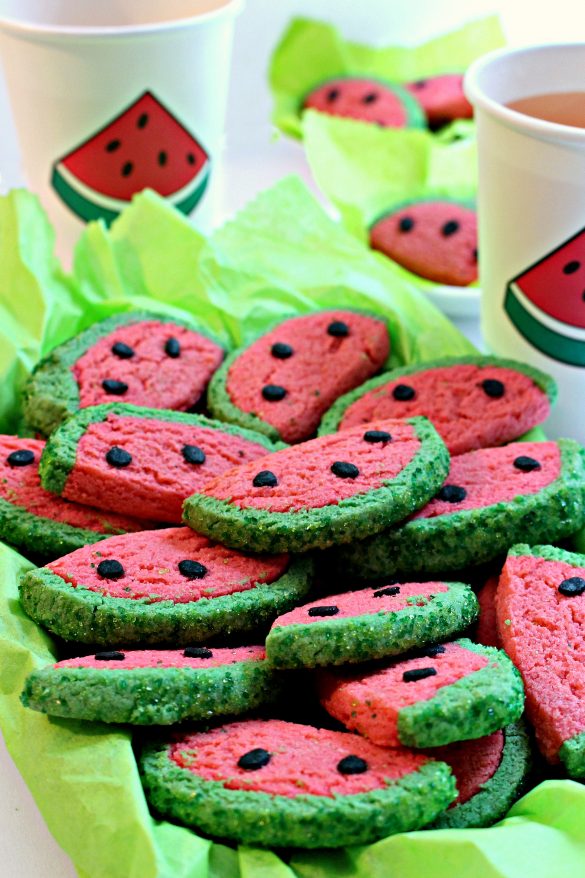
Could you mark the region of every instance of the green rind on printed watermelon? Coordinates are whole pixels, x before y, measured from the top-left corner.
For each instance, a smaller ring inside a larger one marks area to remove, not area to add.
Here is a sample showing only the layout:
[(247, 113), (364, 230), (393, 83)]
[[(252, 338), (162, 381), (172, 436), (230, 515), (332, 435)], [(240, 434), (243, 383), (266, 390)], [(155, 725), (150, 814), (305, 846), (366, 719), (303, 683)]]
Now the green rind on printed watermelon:
[(522, 794), (532, 767), (532, 752), (529, 736), (523, 723), (517, 722), (511, 724), (504, 729), (504, 746), (499, 767), (489, 780), (485, 782), (477, 793), (465, 802), (448, 809), (433, 822), (429, 829), (452, 829), (483, 828), (491, 825), (505, 816), (509, 809)]
[(464, 630), (477, 618), (479, 611), (478, 601), (471, 587), (461, 582), (445, 582), (450, 590), (434, 594), (432, 599), (427, 596), (409, 598), (409, 607), (393, 612), (380, 612), (345, 618), (328, 617), (305, 624), (292, 624), (271, 628), (266, 641), (267, 659), (272, 666), (279, 669), (295, 669), (354, 664), (405, 653), (411, 649), (446, 639)]
[(266, 847), (300, 847), (307, 848), (334, 847), (368, 843), (389, 835), (422, 827), (435, 817), (456, 795), (454, 780), (447, 765), (440, 762), (429, 762), (398, 780), (388, 781), (386, 788), (350, 795), (320, 796), (303, 794), (293, 797), (255, 791), (227, 789), (221, 781), (205, 780), (171, 762), (168, 753), (168, 743), (154, 742), (146, 745), (139, 760), (139, 767), (148, 799), (157, 811), (207, 834)]
[(195, 492), (184, 504), (184, 521), (196, 531), (231, 547), (257, 552), (302, 552), (317, 548), (326, 548), (335, 544), (349, 542), (384, 529), (390, 521), (400, 521), (427, 502), (441, 486), (449, 471), (449, 453), (432, 424), (426, 418), (417, 417), (404, 420), (414, 427), (414, 431), (421, 444), (413, 459), (390, 481), (382, 486), (323, 507), (304, 508), (296, 512), (275, 513), (250, 507), (242, 508), (223, 500)]
[(522, 336), (534, 347), (552, 359), (579, 367), (585, 366), (585, 341), (581, 341), (556, 332), (538, 321), (535, 317), (526, 310), (516, 297), (512, 289), (508, 286), (504, 304), (505, 310), (513, 324)]
[(531, 366), (513, 360), (490, 356), (472, 355), (458, 357), (449, 357), (412, 364), (383, 373), (369, 380), (354, 390), (340, 397), (324, 415), (318, 430), (318, 435), (332, 433), (337, 431), (347, 409), (360, 398), (371, 391), (396, 380), (420, 372), (425, 372), (432, 369), (462, 365), (477, 365), (481, 367), (497, 366), (514, 370), (523, 374), (531, 380), (547, 395), (551, 406), (556, 402), (558, 392), (555, 380), (550, 376)]
[(76, 336), (56, 347), (36, 365), (23, 390), (23, 414), (27, 428), (47, 436), (64, 420), (79, 409), (79, 390), (70, 368), (99, 340), (119, 327), (145, 321), (153, 321), (178, 325), (199, 333), (221, 347), (225, 347), (209, 331), (194, 321), (188, 321), (153, 312), (139, 311), (132, 311), (113, 315), (91, 326)]
[(283, 443), (273, 443), (264, 435), (200, 415), (180, 412), (172, 410), (147, 408), (123, 403), (109, 403), (85, 408), (78, 411), (53, 432), (47, 441), (40, 460), (39, 471), (43, 488), (61, 496), (76, 461), (78, 443), (90, 425), (105, 421), (109, 415), (147, 419), (217, 430), (264, 446), (267, 452), (272, 452), (288, 446)]
[(484, 563), (505, 554), (513, 543), (528, 539), (538, 542), (548, 540), (555, 541), (571, 536), (585, 523), (585, 450), (574, 440), (562, 439), (558, 441), (561, 453), (561, 474), (555, 481), (535, 494), (520, 495), (513, 499), (476, 509), (427, 518), (415, 519), (350, 546), (333, 550), (329, 561), (343, 576), (358, 576), (365, 579), (374, 579), (405, 573), (411, 574), (464, 569)]
[[(300, 99), (298, 110), (300, 116), (305, 109), (305, 102), (316, 90), (332, 81), (364, 79), (378, 83), (392, 93), (402, 102), (406, 115), (406, 125), (402, 128), (417, 129), (428, 129), (426, 115), (419, 101), (404, 87), (396, 83), (391, 83), (379, 77), (362, 74), (358, 76), (348, 74), (330, 77), (316, 84)], [(366, 124), (373, 124), (367, 120), (355, 119), (351, 121), (362, 121)]]
[(238, 715), (276, 700), (280, 692), (280, 677), (262, 661), (244, 661), (207, 668), (172, 667), (120, 668), (111, 669), (51, 666), (34, 671), (27, 678), (21, 700), (26, 707), (55, 716), (110, 723), (127, 723), (137, 725), (168, 725), (184, 721), (208, 721), (215, 716)]
[(406, 746), (420, 748), (443, 746), (458, 741), (479, 738), (490, 734), (521, 717), (524, 705), (524, 690), (521, 676), (505, 653), (501, 650), (476, 644), (467, 639), (462, 639), (455, 642), (463, 648), (487, 657), (490, 663), (449, 685), (441, 687), (432, 698), (420, 701), (401, 709), (398, 714), (398, 733), (401, 743)]
[(307, 593), (311, 584), (313, 565), (308, 558), (292, 559), (287, 572), (276, 581), (239, 592), (214, 598), (204, 598), (188, 603), (174, 603), (169, 600), (114, 598), (89, 590), (80, 584), (75, 587), (47, 568), (40, 568), (28, 572), (20, 582), (20, 597), (24, 610), (33, 620), (66, 640), (124, 648), (134, 644), (149, 645), (168, 645), (175, 648), (205, 642), (216, 635), (226, 636), (260, 629), (269, 625), (276, 616), (293, 608)]

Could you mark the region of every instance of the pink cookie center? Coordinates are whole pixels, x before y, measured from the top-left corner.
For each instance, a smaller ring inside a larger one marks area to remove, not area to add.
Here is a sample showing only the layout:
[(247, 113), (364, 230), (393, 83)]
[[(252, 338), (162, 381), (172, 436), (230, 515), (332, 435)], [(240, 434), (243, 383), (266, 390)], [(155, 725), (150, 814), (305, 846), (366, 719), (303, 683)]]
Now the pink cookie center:
[(179, 668), (204, 669), (251, 661), (261, 661), (265, 659), (265, 647), (257, 646), (234, 648), (213, 648), (207, 651), (212, 654), (208, 657), (195, 657), (184, 654), (186, 650), (128, 650), (116, 651), (115, 655), (123, 655), (124, 659), (97, 659), (95, 655), (91, 655), (64, 660), (54, 664), (55, 668), (89, 668), (101, 670), (131, 670), (141, 668)]
[(464, 803), (480, 792), (482, 788), (494, 775), (500, 766), (505, 742), (503, 730), (499, 730), (491, 735), (474, 740), (460, 742), (441, 748), (433, 748), (432, 753), (433, 758), (445, 762), (450, 766), (455, 777), (459, 796), (452, 804), (451, 808)]

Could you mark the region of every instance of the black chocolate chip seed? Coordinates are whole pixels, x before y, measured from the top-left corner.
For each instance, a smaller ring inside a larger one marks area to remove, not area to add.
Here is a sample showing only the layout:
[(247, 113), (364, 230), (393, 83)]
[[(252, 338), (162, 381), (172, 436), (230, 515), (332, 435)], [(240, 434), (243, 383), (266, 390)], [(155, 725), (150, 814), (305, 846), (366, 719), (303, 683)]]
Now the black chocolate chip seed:
[(400, 232), (406, 233), (410, 231), (414, 228), (415, 222), (413, 218), (408, 216), (405, 216), (400, 219), (398, 226)]
[(205, 647), (186, 647), (183, 652), (183, 656), (189, 658), (198, 658), (207, 659), (213, 657), (213, 652), (209, 649)]
[(121, 175), (125, 177), (129, 176), (132, 173), (134, 166), (132, 162), (129, 161), (125, 163), (124, 164), (121, 169)]
[(412, 85), (417, 89), (421, 89), (427, 86), (427, 80), (423, 79), (416, 81)]
[(366, 104), (371, 104), (377, 101), (379, 97), (378, 93), (374, 92), (370, 92), (365, 95), (362, 99), (362, 103), (368, 105)]
[(359, 476), (359, 468), (351, 463), (340, 461), (336, 461), (331, 465), (330, 469), (333, 474), (340, 478), (346, 479), (348, 478), (353, 479)]
[(108, 393), (113, 395), (120, 396), (126, 393), (128, 389), (128, 386), (125, 382), (113, 379), (106, 379), (102, 381), (102, 387), (104, 391)]
[(454, 234), (459, 230), (460, 226), (459, 222), (452, 220), (446, 222), (441, 229), (441, 233), (444, 237), (448, 237)]
[(188, 579), (202, 579), (208, 572), (208, 568), (199, 562), (187, 559), (179, 562), (178, 565), (179, 572)]
[(338, 88), (333, 88), (328, 91), (326, 95), (326, 99), (330, 102), (337, 100), (340, 95), (340, 92)]
[(95, 654), (94, 659), (100, 661), (121, 661), (125, 660), (125, 654), (121, 652), (117, 651), (103, 651)]
[(528, 456), (520, 456), (514, 459), (513, 464), (515, 468), (523, 472), (529, 472), (541, 469), (541, 465), (539, 461), (535, 459)]
[(574, 273), (579, 270), (581, 266), (580, 262), (576, 260), (572, 260), (565, 264), (562, 270), (564, 274), (569, 275)]
[(182, 456), (187, 463), (199, 465), (204, 463), (206, 459), (205, 452), (197, 446), (187, 444), (182, 447)]
[(445, 646), (440, 644), (434, 644), (422, 649), (421, 651), (421, 655), (431, 658), (435, 657), (446, 652)]
[(292, 356), (294, 352), (293, 348), (289, 345), (285, 343), (278, 342), (273, 344), (271, 348), (271, 352), (272, 356), (278, 359), (287, 359)]
[(35, 456), (33, 451), (26, 449), (21, 449), (10, 453), (6, 459), (8, 464), (13, 467), (23, 467), (34, 463)]
[(476, 263), (477, 263), (478, 259), (478, 248), (474, 248), (472, 251), (472, 261)]
[(253, 771), (261, 769), (269, 763), (271, 759), (271, 754), (263, 748), (255, 748), (242, 755), (239, 759), (237, 764), (240, 768)]
[(269, 384), (264, 386), (262, 389), (262, 395), (265, 400), (272, 402), (280, 401), (286, 396), (287, 392), (285, 388), (278, 385)]
[(341, 321), (332, 321), (327, 328), (327, 332), (330, 336), (337, 337), (347, 337), (350, 333), (349, 326), (345, 322)]
[(107, 463), (117, 468), (123, 468), (129, 465), (132, 461), (132, 455), (124, 449), (117, 446), (113, 446), (108, 451), (105, 456)]
[(368, 769), (368, 763), (362, 758), (352, 754), (341, 759), (337, 765), (337, 770), (342, 774), (349, 775), (365, 773)]
[(377, 598), (381, 597), (390, 596), (394, 596), (400, 593), (400, 586), (391, 586), (374, 591), (373, 596)]
[(437, 495), (438, 499), (451, 503), (458, 503), (463, 501), (467, 495), (466, 489), (460, 486), (447, 484), (441, 488)]
[(181, 353), (181, 347), (179, 342), (175, 337), (171, 337), (167, 339), (164, 347), (165, 353), (171, 358), (178, 358)]
[(437, 674), (436, 668), (430, 667), (426, 668), (421, 668), (408, 670), (403, 673), (403, 682), (415, 682)]
[(339, 612), (339, 608), (334, 605), (323, 605), (321, 606), (311, 607), (308, 611), (308, 615), (312, 617), (323, 616), (331, 616), (335, 615)]
[(264, 470), (256, 474), (253, 480), (253, 487), (276, 487), (278, 484), (278, 480), (276, 476), (272, 471)]
[(562, 581), (558, 587), (558, 591), (565, 596), (579, 596), (585, 592), (585, 579), (578, 577), (572, 577)]
[(505, 393), (505, 385), (500, 381), (496, 379), (486, 379), (481, 382), (481, 386), (487, 396), (495, 399), (503, 397)]
[(114, 559), (105, 559), (98, 564), (97, 568), (97, 572), (100, 577), (110, 580), (116, 580), (122, 578), (125, 574), (123, 565), (118, 561)]
[(105, 150), (110, 153), (115, 151), (120, 148), (122, 142), (118, 139), (110, 140), (106, 145)]
[(415, 390), (410, 386), (403, 384), (398, 384), (393, 388), (392, 393), (393, 398), (398, 401), (409, 401), (415, 398), (416, 394)]
[(365, 432), (363, 437), (364, 441), (371, 443), (383, 443), (390, 442), (392, 438), (391, 434), (385, 431), (373, 430), (369, 430)]
[(115, 342), (112, 346), (111, 350), (114, 355), (121, 359), (129, 359), (133, 357), (135, 353), (134, 349), (128, 345), (122, 342)]

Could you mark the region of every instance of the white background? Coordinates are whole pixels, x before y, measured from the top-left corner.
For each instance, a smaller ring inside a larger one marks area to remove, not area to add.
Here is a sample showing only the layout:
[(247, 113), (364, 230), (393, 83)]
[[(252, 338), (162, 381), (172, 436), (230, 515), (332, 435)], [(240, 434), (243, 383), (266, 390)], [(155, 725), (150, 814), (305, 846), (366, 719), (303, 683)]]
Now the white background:
[[(270, 103), (265, 74), (271, 50), (290, 17), (297, 14), (334, 21), (348, 37), (377, 45), (418, 42), (456, 27), (466, 20), (488, 12), (500, 11), (510, 42), (517, 44), (562, 40), (585, 41), (585, 3), (581, 0), (557, 0), (550, 4), (533, 0), (509, 0), (495, 4), (484, 0), (377, 0), (248, 0), (247, 8), (237, 23), (227, 127), (227, 137), (220, 219), (229, 216), (260, 190), (270, 185), (286, 173), (296, 172), (311, 182), (300, 145), (282, 138), (273, 142), (269, 121)], [(75, 872), (69, 859), (54, 842), (0, 740), (0, 874), (9, 878), (74, 878)], [(5, 90), (0, 81), (0, 186), (4, 191), (23, 182), (19, 172), (17, 143), (11, 122)]]

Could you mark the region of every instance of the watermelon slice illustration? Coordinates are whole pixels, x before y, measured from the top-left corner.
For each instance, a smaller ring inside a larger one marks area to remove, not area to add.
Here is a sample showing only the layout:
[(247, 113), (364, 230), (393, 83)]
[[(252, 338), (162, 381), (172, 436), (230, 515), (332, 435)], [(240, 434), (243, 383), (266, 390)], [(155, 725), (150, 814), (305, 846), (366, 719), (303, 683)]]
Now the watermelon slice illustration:
[(200, 143), (152, 93), (147, 91), (106, 125), (54, 164), (51, 183), (62, 200), (77, 216), (86, 221), (102, 218), (109, 225), (137, 193), (147, 187), (153, 189), (183, 213), (189, 214), (201, 199), (209, 179), (210, 157)]
[(552, 359), (580, 367), (585, 366), (585, 227), (509, 282), (506, 291), (504, 307), (514, 326), (530, 344)]

